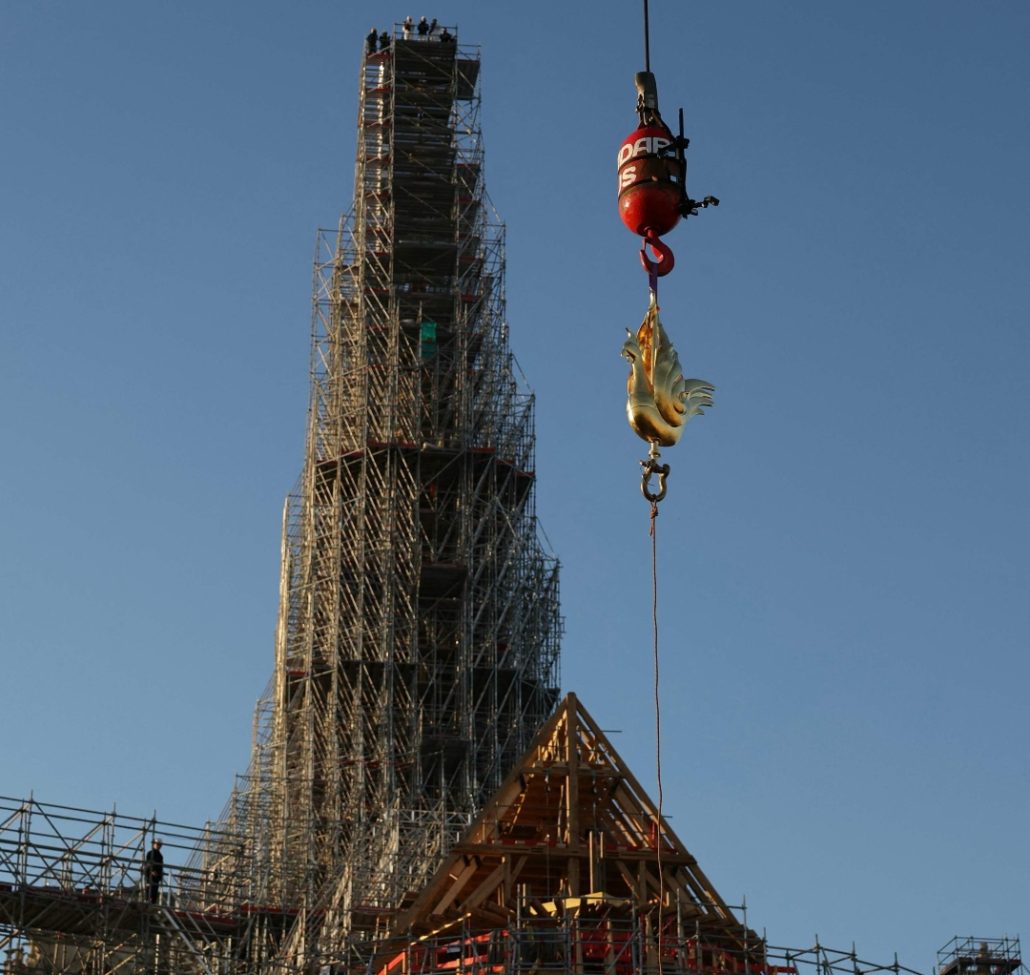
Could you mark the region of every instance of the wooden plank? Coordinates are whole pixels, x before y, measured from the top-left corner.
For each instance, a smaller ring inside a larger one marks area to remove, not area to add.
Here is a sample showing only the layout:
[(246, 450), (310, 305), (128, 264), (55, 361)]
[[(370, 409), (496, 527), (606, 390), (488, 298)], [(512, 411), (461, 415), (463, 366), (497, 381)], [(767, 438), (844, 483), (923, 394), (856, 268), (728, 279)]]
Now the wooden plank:
[(483, 880), (470, 897), (462, 901), (460, 906), (467, 911), (473, 911), (492, 893), (496, 891), (503, 877), (504, 865), (502, 864), (497, 867)]
[[(568, 835), (566, 842), (570, 845), (578, 845), (580, 841), (579, 820), (579, 729), (577, 718), (576, 696), (570, 693), (568, 700), (568, 715), (566, 723), (566, 760), (568, 764), (566, 798), (567, 802), (566, 817)], [(575, 896), (580, 892), (576, 889), (569, 892)]]
[(513, 861), (509, 858), (505, 858), (508, 865), (505, 877), (505, 902), (510, 903), (514, 897), (515, 891), (515, 885), (528, 859), (526, 856), (521, 856)]
[(433, 909), (429, 913), (433, 915), (440, 915), (451, 905), (462, 889), (475, 873), (479, 866), (478, 858), (473, 857), (467, 865), (454, 877), (450, 887)]

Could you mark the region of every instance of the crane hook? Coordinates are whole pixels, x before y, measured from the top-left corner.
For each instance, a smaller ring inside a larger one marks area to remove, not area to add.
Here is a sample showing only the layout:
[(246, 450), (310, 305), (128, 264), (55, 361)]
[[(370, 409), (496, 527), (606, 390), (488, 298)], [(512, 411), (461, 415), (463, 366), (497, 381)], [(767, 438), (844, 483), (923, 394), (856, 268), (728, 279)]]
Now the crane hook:
[[(648, 229), (645, 234), (640, 253), (641, 264), (646, 272), (653, 278), (664, 276), (671, 272), (675, 263), (674, 255), (668, 245), (652, 230)], [(655, 256), (653, 260), (647, 253), (647, 246), (650, 246)]]

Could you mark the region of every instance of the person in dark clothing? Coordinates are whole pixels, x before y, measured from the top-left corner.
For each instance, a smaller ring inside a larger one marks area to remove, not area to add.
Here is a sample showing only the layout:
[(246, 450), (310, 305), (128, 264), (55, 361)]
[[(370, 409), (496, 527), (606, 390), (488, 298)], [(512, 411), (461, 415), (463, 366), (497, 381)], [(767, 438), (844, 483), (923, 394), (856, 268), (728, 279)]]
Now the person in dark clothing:
[(379, 46), (381, 51), (388, 50), (391, 42), (391, 38), (388, 32), (385, 30), (380, 34), (379, 41)]
[(155, 838), (152, 843), (152, 849), (146, 854), (144, 866), (144, 878), (147, 889), (149, 903), (156, 904), (158, 900), (159, 889), (163, 876), (163, 856), (161, 852), (162, 840)]
[(441, 43), (448, 43), (454, 40), (453, 36), (445, 26), (440, 35), (440, 39)]
[(430, 23), (428, 29), (428, 34), (431, 39), (436, 30), (438, 25), (437, 19), (434, 17)]
[(377, 30), (374, 26), (366, 37), (367, 53), (374, 53), (376, 50), (377, 35), (378, 36)]
[(429, 31), (429, 25), (425, 16), (422, 16), (420, 19), (416, 29), (420, 38), (425, 38)]

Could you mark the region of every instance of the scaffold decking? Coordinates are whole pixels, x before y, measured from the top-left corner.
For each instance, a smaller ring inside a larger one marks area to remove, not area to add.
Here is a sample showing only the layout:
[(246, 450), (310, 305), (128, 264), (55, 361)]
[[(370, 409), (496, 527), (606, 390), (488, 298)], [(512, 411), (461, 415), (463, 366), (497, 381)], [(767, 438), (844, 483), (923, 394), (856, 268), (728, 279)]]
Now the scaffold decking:
[[(235, 963), (241, 940), (260, 930), (281, 932), (289, 918), (250, 905), (253, 864), (246, 862), (247, 848), (243, 837), (211, 824), (201, 829), (134, 816), (0, 797), (0, 948), (6, 949), (5, 973), (58, 972), (228, 971)], [(164, 875), (152, 903), (145, 874), (146, 853), (155, 837), (162, 841), (166, 859)]]
[[(314, 951), (304, 959), (284, 957), (280, 948), (299, 919), (298, 911), (255, 901), (255, 865), (246, 861), (244, 839), (211, 825), (197, 829), (150, 819), (0, 797), (0, 948), (4, 953), (4, 975), (131, 973), (317, 975), (487, 975), (549, 973), (556, 975), (844, 975), (920, 975), (897, 961), (881, 965), (817, 943), (809, 948), (779, 948), (757, 938), (735, 908), (723, 903), (667, 823), (652, 831), (654, 808), (585, 710), (570, 696), (407, 914), (396, 919), (394, 934), (377, 942), (355, 941), (342, 958), (338, 949)], [(956, 939), (942, 950), (941, 974), (953, 959), (969, 961), (963, 971), (989, 972), (1022, 970), (1018, 939)], [(155, 834), (165, 842), (167, 872), (157, 903), (150, 903), (142, 875), (145, 850)], [(576, 865), (590, 893), (565, 897)], [(669, 894), (655, 898), (659, 848)], [(595, 841), (573, 842), (577, 826), (594, 826)]]
[(1018, 938), (989, 938), (955, 937), (939, 950), (937, 958), (937, 975), (1008, 975), (1022, 968), (1020, 942)]

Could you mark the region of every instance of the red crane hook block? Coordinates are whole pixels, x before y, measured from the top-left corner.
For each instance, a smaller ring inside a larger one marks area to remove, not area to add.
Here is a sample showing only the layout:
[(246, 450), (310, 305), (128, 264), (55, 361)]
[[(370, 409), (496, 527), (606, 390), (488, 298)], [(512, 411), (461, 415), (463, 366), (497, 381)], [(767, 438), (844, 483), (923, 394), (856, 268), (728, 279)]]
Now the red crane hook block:
[[(640, 257), (643, 268), (650, 275), (656, 277), (664, 276), (671, 272), (675, 264), (675, 258), (669, 246), (659, 238), (655, 232), (650, 230), (646, 234), (640, 252)], [(654, 260), (649, 256), (647, 250), (649, 245), (654, 253)]]

